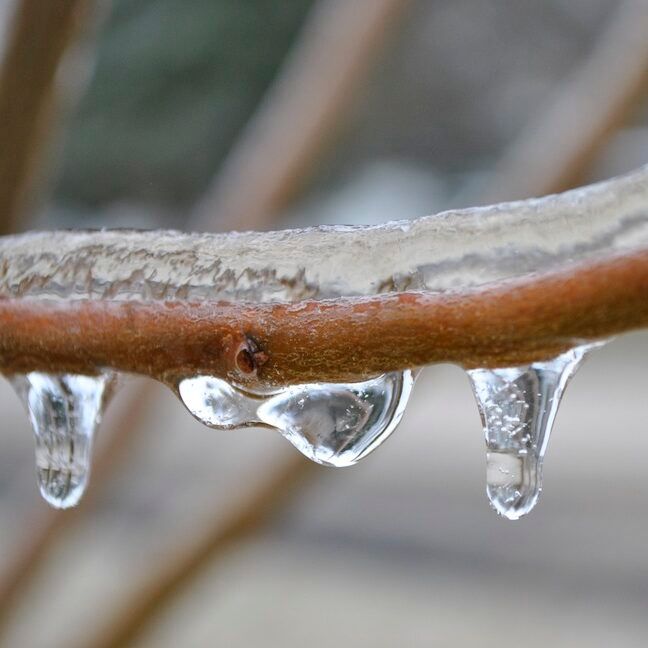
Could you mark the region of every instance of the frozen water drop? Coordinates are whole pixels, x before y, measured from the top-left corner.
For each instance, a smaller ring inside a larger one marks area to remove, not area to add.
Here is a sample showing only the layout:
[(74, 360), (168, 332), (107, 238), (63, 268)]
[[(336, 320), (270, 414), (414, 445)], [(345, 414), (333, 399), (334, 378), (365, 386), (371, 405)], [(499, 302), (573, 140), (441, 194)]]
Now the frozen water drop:
[(487, 494), (493, 508), (501, 515), (515, 521), (532, 510), (542, 489), (543, 461), (553, 424), (563, 391), (588, 351), (599, 347), (604, 343), (594, 343), (577, 347), (550, 360), (516, 367), (493, 369), (477, 369), (468, 371), (484, 428), (487, 451)]
[(327, 383), (290, 386), (278, 394), (265, 400), (258, 409), (258, 416), (263, 423), (278, 428), (284, 436), (307, 457), (320, 464), (339, 467), (353, 465), (372, 451), (387, 438), (400, 422), (412, 388), (413, 378), (411, 371), (384, 374), (372, 380), (356, 383)]
[(174, 388), (191, 414), (209, 427), (228, 429), (257, 425), (275, 428), (307, 457), (319, 463), (334, 466), (352, 465), (368, 454), (391, 434), (401, 419), (410, 394), (413, 382), (412, 371), (383, 374), (372, 380), (355, 383), (320, 383), (289, 386), (275, 392), (251, 393), (214, 376), (198, 375), (179, 380)]
[(229, 429), (251, 425), (258, 421), (256, 411), (259, 399), (234, 387), (227, 382), (219, 378), (206, 375), (196, 375), (179, 381), (177, 385), (177, 391), (182, 401), (192, 415), (207, 426), (222, 429)]
[(42, 496), (53, 507), (62, 509), (74, 506), (79, 502), (86, 488), (89, 478), (93, 438), (100, 422), (103, 410), (115, 383), (114, 374), (106, 372), (96, 376), (68, 374), (57, 375), (37, 372), (14, 376), (10, 380), (27, 409), (35, 438), (37, 479)]

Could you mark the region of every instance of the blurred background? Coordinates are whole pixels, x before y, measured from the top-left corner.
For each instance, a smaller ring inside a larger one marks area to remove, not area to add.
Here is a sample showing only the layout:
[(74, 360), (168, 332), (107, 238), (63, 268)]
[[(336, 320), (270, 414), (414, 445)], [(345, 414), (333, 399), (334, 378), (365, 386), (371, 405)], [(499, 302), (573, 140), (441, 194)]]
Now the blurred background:
[[(3, 425), (0, 465), (0, 645), (25, 647), (206, 646), (488, 646), (645, 646), (648, 641), (648, 545), (645, 370), (648, 333), (619, 337), (588, 360), (567, 391), (548, 452), (543, 496), (537, 510), (517, 524), (498, 519), (486, 502), (484, 446), (477, 409), (463, 371), (444, 364), (424, 369), (400, 428), (376, 453), (353, 469), (306, 468), (294, 449), (271, 431), (249, 429), (224, 434), (203, 428), (164, 387), (133, 377), (116, 397), (101, 428), (91, 489), (78, 509), (56, 513), (38, 500), (28, 420), (6, 381), (0, 385)], [(328, 223), (375, 223), (430, 214), (444, 209), (540, 195), (631, 170), (648, 161), (648, 1), (560, 0), (505, 2), (494, 0), (332, 0), (250, 1), (91, 0), (4, 0), (0, 5), (0, 223), (3, 233), (32, 229), (126, 227), (195, 230), (267, 229)]]

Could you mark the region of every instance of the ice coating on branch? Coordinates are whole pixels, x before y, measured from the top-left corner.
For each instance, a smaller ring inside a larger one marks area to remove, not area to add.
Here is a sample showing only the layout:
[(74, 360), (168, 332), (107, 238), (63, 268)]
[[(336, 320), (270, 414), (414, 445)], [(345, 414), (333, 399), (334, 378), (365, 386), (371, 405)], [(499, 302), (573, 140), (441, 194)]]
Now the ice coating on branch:
[(33, 430), (36, 448), (36, 472), (41, 495), (53, 507), (63, 509), (75, 506), (81, 498), (87, 486), (89, 477), (93, 439), (102, 417), (103, 410), (115, 384), (115, 375), (109, 372), (94, 376), (68, 374), (54, 375), (36, 372), (23, 375), (14, 375), (11, 379), (12, 384), (27, 410)]
[(419, 219), (366, 227), (325, 227), (269, 233), (191, 234), (163, 231), (43, 232), (0, 238), (0, 297), (19, 297), (163, 300), (293, 301), (409, 290), (440, 291), (475, 287), (529, 274), (555, 270), (559, 266), (645, 248), (648, 242), (648, 166), (621, 178), (542, 199), (446, 213)]
[(274, 427), (303, 454), (317, 463), (339, 467), (353, 465), (386, 440), (400, 422), (410, 395), (413, 382), (412, 371), (385, 374), (371, 380), (357, 383), (327, 383), (290, 386), (271, 394), (254, 394), (233, 386), (217, 377), (207, 376), (193, 376), (179, 380), (175, 389), (188, 410), (199, 420), (210, 427), (225, 429), (256, 425)]
[(595, 343), (580, 346), (547, 361), (522, 366), (496, 369), (478, 369), (468, 371), (483, 423), (487, 454), (487, 494), (491, 505), (497, 513), (511, 520), (516, 520), (530, 512), (536, 504), (542, 488), (543, 461), (554, 421), (564, 389), (587, 353), (604, 343)]

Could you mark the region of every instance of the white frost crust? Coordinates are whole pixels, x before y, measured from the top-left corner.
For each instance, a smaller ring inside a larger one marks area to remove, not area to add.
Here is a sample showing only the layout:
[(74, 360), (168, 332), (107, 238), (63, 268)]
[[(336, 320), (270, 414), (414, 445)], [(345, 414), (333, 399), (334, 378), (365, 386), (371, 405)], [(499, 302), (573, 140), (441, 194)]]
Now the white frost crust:
[(648, 165), (625, 176), (561, 194), (537, 199), (442, 213), (412, 221), (399, 221), (377, 226), (349, 226), (321, 227), (265, 233), (189, 234), (173, 231), (142, 231), (120, 230), (36, 232), (0, 238), (0, 297), (28, 297), (74, 299), (200, 299), (242, 301), (293, 301), (408, 290), (442, 291), (467, 289), (535, 273), (551, 271), (573, 262), (594, 260), (648, 248)]

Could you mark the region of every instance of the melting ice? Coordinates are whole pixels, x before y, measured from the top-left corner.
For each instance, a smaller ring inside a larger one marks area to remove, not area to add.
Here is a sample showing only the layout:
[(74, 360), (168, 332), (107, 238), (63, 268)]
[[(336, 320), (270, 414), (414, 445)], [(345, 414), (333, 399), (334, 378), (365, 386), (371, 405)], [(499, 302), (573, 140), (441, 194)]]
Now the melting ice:
[(400, 422), (414, 381), (410, 370), (385, 374), (371, 380), (355, 383), (326, 383), (289, 386), (273, 394), (261, 395), (243, 391), (216, 377), (200, 375), (180, 380), (177, 385), (177, 392), (188, 410), (199, 420), (209, 426), (224, 429), (254, 425), (264, 425), (275, 428), (307, 457), (318, 463), (337, 467), (353, 465), (372, 451), (388, 437)]
[(71, 507), (77, 504), (85, 491), (89, 477), (93, 439), (114, 382), (114, 373), (105, 373), (95, 376), (67, 374), (56, 375), (36, 372), (23, 375), (14, 375), (11, 380), (29, 415), (36, 443), (36, 465), (38, 482), (41, 494), (50, 505), (62, 509)]
[(543, 461), (553, 424), (564, 389), (586, 354), (604, 343), (594, 343), (577, 347), (550, 360), (516, 367), (492, 369), (477, 369), (468, 371), (484, 427), (487, 455), (487, 494), (493, 508), (501, 515), (514, 521), (526, 514), (535, 506), (542, 488)]
[[(214, 376), (198, 375), (177, 380), (172, 386), (192, 415), (211, 428), (228, 429), (259, 425), (275, 428), (303, 454), (317, 463), (336, 467), (353, 465), (386, 440), (401, 420), (413, 386), (414, 374), (410, 370), (384, 374), (362, 383), (318, 383), (288, 386), (270, 393), (257, 393), (245, 390)], [(542, 489), (543, 461), (556, 413), (565, 387), (587, 353), (604, 343), (594, 343), (577, 347), (550, 360), (512, 367), (468, 370), (484, 427), (487, 455), (487, 492), (491, 505), (502, 516), (514, 520), (528, 513), (535, 505)], [(27, 409), (35, 435), (38, 484), (43, 497), (55, 508), (68, 508), (78, 503), (87, 485), (93, 438), (115, 381), (115, 374), (108, 372), (93, 376), (33, 372), (13, 376), (11, 381)]]

